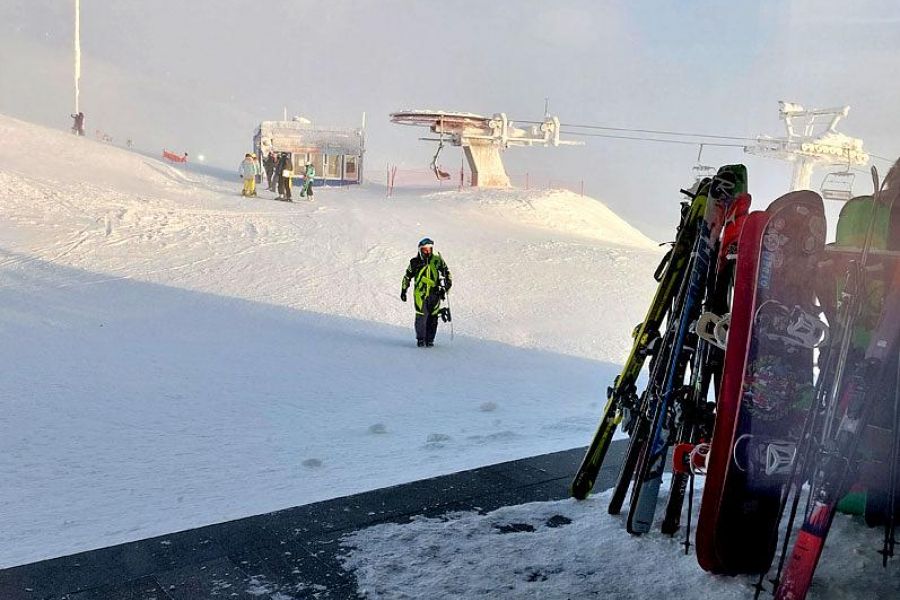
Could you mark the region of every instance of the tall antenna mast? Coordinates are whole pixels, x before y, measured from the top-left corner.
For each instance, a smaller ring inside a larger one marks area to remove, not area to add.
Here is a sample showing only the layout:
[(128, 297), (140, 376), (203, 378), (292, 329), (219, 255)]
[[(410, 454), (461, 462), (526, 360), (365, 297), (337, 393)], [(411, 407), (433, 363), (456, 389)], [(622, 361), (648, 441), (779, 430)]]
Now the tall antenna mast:
[(81, 59), (80, 36), (80, 0), (75, 0), (74, 5), (75, 12), (74, 35), (74, 113), (79, 113), (79, 99), (80, 91), (79, 87), (81, 72)]

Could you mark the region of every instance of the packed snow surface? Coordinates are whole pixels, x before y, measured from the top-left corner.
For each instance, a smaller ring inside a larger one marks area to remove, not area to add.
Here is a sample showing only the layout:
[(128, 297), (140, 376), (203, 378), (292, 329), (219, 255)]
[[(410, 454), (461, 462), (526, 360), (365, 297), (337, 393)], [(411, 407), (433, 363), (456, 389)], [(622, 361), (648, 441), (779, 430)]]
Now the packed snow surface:
[[(746, 600), (753, 598), (758, 576), (714, 576), (699, 568), (693, 549), (685, 555), (682, 535), (671, 537), (659, 533), (658, 523), (662, 520), (667, 495), (664, 490), (658, 505), (657, 526), (649, 533), (639, 537), (625, 533), (624, 515), (610, 516), (606, 511), (611, 491), (594, 496), (585, 501), (566, 500), (505, 507), (484, 515), (476, 512), (456, 513), (437, 518), (418, 517), (406, 524), (384, 524), (357, 531), (343, 538), (345, 568), (353, 571), (366, 598), (399, 600), (425, 598), (459, 599), (488, 598), (499, 600), (602, 598), (641, 600), (647, 598), (677, 598), (681, 600)], [(885, 570), (877, 550), (881, 548), (882, 530), (865, 528), (856, 517), (837, 515), (810, 592), (808, 600), (880, 599), (900, 598), (900, 573), (893, 562)], [(767, 579), (764, 597), (771, 597), (771, 584)], [(698, 501), (703, 492), (699, 489), (694, 492)]]
[[(597, 424), (605, 393), (630, 345), (630, 334), (654, 290), (651, 274), (661, 256), (657, 246), (596, 201), (563, 191), (479, 191), (431, 193), (397, 190), (390, 200), (378, 186), (317, 190), (314, 202), (281, 203), (263, 189), (258, 199), (242, 199), (237, 171), (217, 177), (86, 139), (0, 116), (0, 359), (6, 367), (0, 385), (5, 417), (0, 420), (0, 568), (274, 510), (473, 467), (587, 444)], [(398, 299), (402, 274), (423, 236), (431, 236), (455, 275), (451, 299), (454, 338), (442, 323), (434, 349), (416, 349), (412, 332), (413, 308)]]

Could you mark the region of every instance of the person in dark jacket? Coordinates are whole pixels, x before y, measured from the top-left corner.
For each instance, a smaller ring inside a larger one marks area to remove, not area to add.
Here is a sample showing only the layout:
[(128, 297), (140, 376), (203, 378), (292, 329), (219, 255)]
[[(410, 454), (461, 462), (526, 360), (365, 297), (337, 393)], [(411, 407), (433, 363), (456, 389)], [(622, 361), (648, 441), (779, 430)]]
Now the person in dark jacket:
[(274, 152), (270, 151), (265, 158), (263, 162), (264, 167), (267, 178), (267, 190), (275, 192), (276, 180), (274, 175), (277, 162), (278, 162)]
[(402, 281), (400, 298), (403, 302), (407, 302), (407, 290), (411, 282), (414, 282), (414, 301), (416, 313), (415, 322), (415, 330), (418, 347), (432, 347), (441, 313), (441, 302), (452, 287), (452, 281), (449, 269), (439, 253), (433, 251), (434, 242), (429, 238), (423, 238), (418, 245), (418, 254), (411, 259)]
[(278, 179), (278, 199), (281, 200), (292, 202), (291, 193), (291, 189), (293, 173), (293, 167), (290, 153), (282, 153), (276, 165), (275, 172)]

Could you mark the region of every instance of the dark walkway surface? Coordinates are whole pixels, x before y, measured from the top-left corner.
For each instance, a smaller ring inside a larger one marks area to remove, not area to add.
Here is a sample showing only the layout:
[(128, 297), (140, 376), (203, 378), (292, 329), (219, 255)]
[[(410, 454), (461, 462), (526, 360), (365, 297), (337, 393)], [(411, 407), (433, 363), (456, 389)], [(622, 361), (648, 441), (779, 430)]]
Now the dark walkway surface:
[[(452, 511), (493, 510), (502, 506), (565, 498), (572, 475), (583, 457), (584, 449), (580, 448), (495, 465), (172, 534), (7, 569), (0, 571), (0, 600), (200, 600), (210, 598), (257, 600), (343, 599), (356, 597), (356, 577), (341, 568), (338, 556), (341, 536), (358, 529), (384, 522), (404, 522), (417, 515), (436, 516)], [(610, 488), (625, 448), (624, 440), (613, 444), (596, 488)]]

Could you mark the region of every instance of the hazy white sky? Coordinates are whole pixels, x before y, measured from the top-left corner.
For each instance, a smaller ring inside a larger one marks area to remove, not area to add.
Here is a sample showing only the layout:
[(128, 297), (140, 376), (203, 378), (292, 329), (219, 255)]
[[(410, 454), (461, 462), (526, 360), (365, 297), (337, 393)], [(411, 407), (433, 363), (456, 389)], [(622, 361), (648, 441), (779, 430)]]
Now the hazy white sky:
[[(164, 146), (207, 156), (211, 162), (229, 167), (238, 163), (259, 120), (280, 117), (283, 107), (323, 124), (356, 125), (364, 110), (368, 116), (370, 170), (389, 162), (426, 167), (434, 149), (417, 139), (422, 132), (389, 124), (387, 114), (397, 109), (426, 107), (486, 113), (505, 111), (512, 119), (540, 119), (546, 96), (563, 122), (734, 135), (782, 134), (776, 102), (784, 98), (816, 107), (850, 104), (852, 109), (841, 130), (865, 139), (868, 150), (887, 158), (900, 155), (900, 86), (893, 77), (900, 55), (900, 5), (893, 1), (779, 0), (731, 3), (708, 0), (611, 1), (357, 0), (306, 1), (294, 0), (154, 0), (82, 0), (82, 105), (90, 132), (99, 127), (119, 140), (131, 136), (139, 147), (154, 150)], [(585, 180), (585, 189), (656, 239), (666, 239), (677, 214), (677, 188), (688, 184), (698, 147), (585, 137), (585, 148), (513, 149), (505, 155), (509, 170), (569, 181)], [(73, 0), (5, 0), (0, 6), (0, 113), (67, 129), (72, 108)], [(790, 168), (784, 163), (746, 156), (737, 148), (705, 149), (704, 163), (745, 162), (750, 166), (751, 189), (760, 206), (787, 190)], [(446, 163), (459, 164), (459, 149), (447, 153)], [(867, 191), (861, 176), (859, 192)]]

